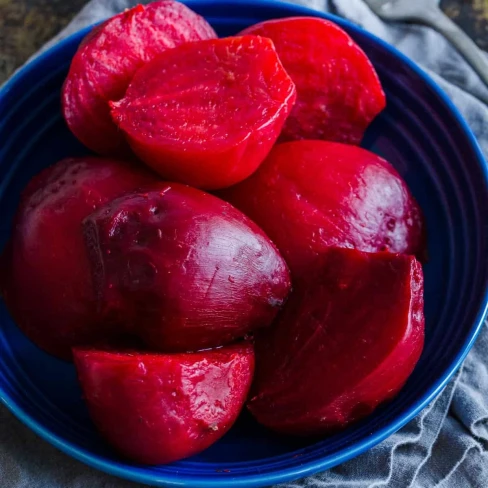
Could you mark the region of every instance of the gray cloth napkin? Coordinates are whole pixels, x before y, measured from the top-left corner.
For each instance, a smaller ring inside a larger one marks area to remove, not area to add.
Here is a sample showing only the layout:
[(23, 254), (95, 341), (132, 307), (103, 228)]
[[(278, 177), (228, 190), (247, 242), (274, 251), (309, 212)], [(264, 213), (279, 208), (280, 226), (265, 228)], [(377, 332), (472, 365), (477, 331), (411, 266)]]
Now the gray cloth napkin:
[[(303, 487), (338, 488), (434, 488), (488, 488), (488, 331), (486, 323), (480, 336), (461, 369), (435, 401), (404, 428), (368, 452), (342, 465), (321, 474), (281, 486), (288, 488)], [(320, 10), (329, 10), (347, 18), (394, 45), (428, 71), (449, 95), (465, 117), (478, 139), (486, 155), (488, 155), (488, 109), (475, 96), (486, 89), (460, 56), (439, 34), (425, 27), (397, 24), (385, 24), (360, 0), (302, 0), (298, 2)], [(89, 468), (61, 453), (36, 436), (17, 421), (5, 408), (0, 407), (0, 488), (140, 488), (141, 485), (117, 479)], [(135, 0), (91, 0), (66, 29), (46, 45), (43, 50), (84, 26), (108, 17), (139, 2)]]

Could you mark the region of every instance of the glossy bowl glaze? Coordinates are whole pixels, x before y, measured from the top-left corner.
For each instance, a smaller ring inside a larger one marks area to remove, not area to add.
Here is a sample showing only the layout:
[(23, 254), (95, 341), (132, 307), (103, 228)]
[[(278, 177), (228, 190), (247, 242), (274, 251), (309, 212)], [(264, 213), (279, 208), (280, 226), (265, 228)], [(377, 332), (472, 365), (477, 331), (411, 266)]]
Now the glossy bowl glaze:
[[(207, 18), (220, 35), (234, 34), (249, 25), (270, 18), (303, 15), (316, 15), (333, 20), (347, 30), (369, 55), (379, 74), (387, 95), (388, 107), (369, 129), (363, 145), (390, 160), (406, 180), (425, 213), (428, 227), (429, 263), (425, 266), (426, 340), (424, 352), (410, 380), (395, 400), (348, 430), (317, 442), (281, 437), (264, 430), (244, 412), (229, 434), (211, 448), (194, 458), (164, 466), (150, 468), (129, 464), (118, 458), (101, 441), (89, 420), (76, 380), (73, 366), (47, 356), (22, 335), (0, 302), (0, 399), (29, 427), (63, 451), (84, 462), (109, 473), (156, 486), (264, 486), (305, 476), (337, 465), (365, 451), (390, 435), (419, 413), (442, 389), (465, 357), (480, 330), (487, 306), (488, 254), (488, 182), (487, 169), (478, 145), (466, 124), (446, 96), (429, 77), (399, 52), (375, 37), (343, 20), (293, 5), (266, 1), (229, 2), (209, 0), (188, 2), (189, 6)], [(64, 157), (88, 153), (67, 130), (60, 113), (60, 89), (77, 45), (90, 29), (85, 29), (62, 42), (26, 66), (3, 87), (0, 96), (0, 247), (4, 245), (10, 231), (11, 221), (22, 189), (34, 173)]]

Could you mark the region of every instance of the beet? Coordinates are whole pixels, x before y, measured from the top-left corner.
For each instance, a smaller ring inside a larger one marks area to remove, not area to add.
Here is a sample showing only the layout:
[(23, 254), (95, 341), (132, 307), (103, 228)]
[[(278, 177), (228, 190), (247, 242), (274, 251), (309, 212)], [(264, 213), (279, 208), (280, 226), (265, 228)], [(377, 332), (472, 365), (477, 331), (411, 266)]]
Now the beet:
[(259, 333), (256, 339), (256, 377), (249, 409), (259, 422), (279, 432), (297, 435), (319, 435), (342, 428), (370, 413), (380, 404), (396, 395), (411, 373), (421, 354), (424, 339), (423, 280), (422, 268), (413, 256), (384, 253), (365, 253), (350, 249), (330, 248), (309, 268), (308, 279), (297, 286), (279, 319), (274, 326)]
[(123, 99), (111, 105), (113, 119), (125, 134), (134, 152), (145, 162), (167, 179), (206, 189), (222, 188), (239, 182), (256, 170), (276, 140), (295, 100), (295, 86), (281, 65), (271, 40), (252, 36), (189, 43), (167, 51), (137, 71)]
[(85, 235), (92, 264), (100, 307), (107, 320), (125, 324), (152, 349), (167, 351), (185, 351), (218, 346), (271, 323), (286, 298), (290, 288), (289, 272), (283, 259), (266, 235), (242, 213), (214, 196), (180, 184), (162, 183), (141, 193), (127, 195), (111, 202), (99, 209), (84, 221)]
[(161, 53), (183, 43), (216, 37), (215, 32), (204, 19), (179, 2), (164, 0), (134, 7), (116, 15), (91, 31), (82, 42), (72, 61), (70, 69), (62, 91), (63, 114), (70, 129), (81, 142), (94, 151), (104, 155), (123, 155), (130, 151), (121, 134), (111, 119), (107, 101), (120, 99), (124, 94), (131, 79), (138, 68)]
[(265, 21), (245, 29), (241, 34), (249, 34), (263, 36), (272, 39), (283, 65), (296, 85), (297, 91), (297, 101), (286, 123), (282, 133), (282, 140), (311, 139), (320, 139), (355, 144), (359, 144), (366, 128), (375, 117), (385, 106), (385, 96), (377, 75), (371, 63), (365, 54), (346, 32), (332, 22), (323, 19), (306, 17), (299, 17)]
[(123, 456), (135, 462), (146, 464), (158, 464), (167, 463), (197, 454), (215, 442), (227, 432), (236, 420), (246, 399), (253, 375), (254, 357), (252, 346), (247, 343), (199, 353), (181, 354), (154, 354), (132, 351), (124, 352), (84, 349), (74, 349), (74, 357), (79, 379), (92, 419), (103, 437)]
[(155, 180), (155, 176), (130, 164), (108, 159), (86, 157), (63, 160), (48, 168), (32, 179), (24, 191), (15, 219), (12, 237), (6, 249), (4, 259), (10, 263), (8, 275), (2, 280), (3, 295), (16, 324), (40, 347), (55, 356), (70, 359), (72, 346), (104, 339), (113, 332), (107, 324), (101, 324), (97, 318), (95, 297), (91, 277), (91, 270), (84, 244), (81, 223), (86, 216), (111, 199)]
[(218, 194), (240, 209), (260, 226), (276, 245), (289, 265), (293, 275), (297, 277), (307, 265), (330, 246), (353, 248), (371, 252), (383, 250), (416, 255), (423, 258), (425, 250), (425, 237), (422, 214), (406, 185), (394, 168), (387, 161), (360, 147), (322, 141), (296, 141), (277, 145), (254, 175), (240, 184)]

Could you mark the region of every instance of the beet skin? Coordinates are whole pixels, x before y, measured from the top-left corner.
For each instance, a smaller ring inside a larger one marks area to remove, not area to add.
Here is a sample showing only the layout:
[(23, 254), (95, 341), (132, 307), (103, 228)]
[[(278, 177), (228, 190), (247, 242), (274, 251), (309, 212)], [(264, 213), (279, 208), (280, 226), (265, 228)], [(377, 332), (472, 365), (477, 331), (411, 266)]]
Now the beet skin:
[(85, 236), (93, 269), (101, 313), (110, 321), (124, 323), (152, 349), (166, 351), (186, 351), (218, 346), (271, 323), (286, 298), (290, 288), (290, 279), (287, 266), (275, 247), (264, 233), (242, 213), (227, 203), (207, 193), (177, 183), (161, 183), (140, 193), (130, 194), (109, 203), (88, 217), (84, 222)]
[(108, 102), (122, 98), (135, 72), (145, 63), (165, 51), (183, 43), (217, 37), (209, 24), (201, 17), (182, 4), (171, 0), (164, 0), (142, 5), (138, 5), (115, 16), (93, 29), (85, 38), (73, 58), (62, 92), (63, 114), (70, 129), (79, 140), (89, 148), (100, 154), (121, 156), (131, 152), (122, 135), (111, 119)]
[(242, 31), (240, 35), (249, 34), (267, 37), (273, 41), (282, 63), (297, 87), (297, 100), (290, 116), (287, 120), (282, 133), (282, 140), (311, 139), (320, 139), (355, 144), (359, 144), (366, 128), (375, 117), (385, 106), (385, 96), (376, 72), (367, 56), (345, 31), (335, 24), (323, 19), (307, 17), (299, 17), (270, 20), (254, 25)]
[(96, 302), (92, 284), (91, 271), (84, 243), (81, 224), (83, 219), (101, 205), (127, 191), (136, 189), (140, 186), (156, 180), (155, 176), (126, 163), (108, 159), (87, 157), (63, 160), (48, 168), (32, 179), (24, 191), (15, 219), (11, 240), (6, 249), (5, 261), (9, 263), (9, 272), (2, 284), (4, 298), (16, 323), (34, 343), (51, 354), (66, 359), (71, 358), (71, 347), (104, 339), (110, 332), (108, 324), (99, 322), (96, 312)]
[(259, 422), (279, 432), (297, 435), (321, 435), (341, 428), (369, 414), (380, 404), (396, 395), (412, 372), (423, 348), (424, 332), (423, 297), (423, 276), (421, 267), (414, 257), (387, 253), (365, 253), (350, 249), (331, 248), (310, 267), (308, 282), (298, 284), (280, 317), (272, 327), (259, 333), (256, 338), (256, 376), (249, 408)]
[(401, 177), (389, 163), (376, 155), (359, 147), (323, 141), (296, 141), (275, 146), (266, 160), (255, 174), (240, 184), (220, 192), (220, 196), (240, 209), (260, 226), (277, 246), (290, 267), (293, 276), (297, 278), (305, 267), (330, 246), (353, 248), (370, 252), (386, 250), (399, 253), (414, 254), (422, 258), (424, 254), (425, 239), (422, 213)]
[(154, 354), (135, 352), (115, 352), (86, 349), (74, 349), (74, 357), (79, 379), (92, 419), (103, 437), (123, 456), (137, 463), (150, 464), (160, 464), (167, 463), (197, 454), (215, 442), (227, 432), (236, 420), (247, 396), (252, 379), (254, 366), (254, 356), (252, 348), (249, 344), (227, 346), (216, 350), (187, 354)]
[(252, 36), (244, 36), (188, 43), (166, 52), (139, 70), (131, 82), (124, 98), (118, 102), (111, 104), (113, 119), (125, 134), (134, 152), (145, 162), (166, 179), (205, 189), (223, 188), (239, 182), (256, 170), (274, 144), (295, 101), (295, 86), (281, 64), (272, 42), (268, 39)]

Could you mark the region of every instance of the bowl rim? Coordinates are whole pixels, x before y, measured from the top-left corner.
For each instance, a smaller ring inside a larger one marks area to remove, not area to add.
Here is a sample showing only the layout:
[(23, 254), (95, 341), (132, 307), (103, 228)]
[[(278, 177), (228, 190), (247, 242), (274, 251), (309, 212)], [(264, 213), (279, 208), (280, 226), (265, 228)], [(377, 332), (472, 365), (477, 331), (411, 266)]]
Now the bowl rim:
[[(217, 474), (203, 478), (196, 475), (174, 474), (164, 473), (158, 474), (142, 472), (138, 466), (125, 464), (103, 458), (71, 443), (44, 426), (18, 405), (0, 384), (0, 401), (23, 423), (42, 438), (65, 453), (103, 472), (133, 481), (155, 486), (196, 486), (204, 488), (224, 487), (230, 485), (251, 487), (266, 486), (293, 480), (320, 472), (342, 463), (368, 450), (394, 433), (420, 413), (443, 389), (461, 365), (474, 343), (488, 314), (488, 283), (485, 283), (483, 305), (477, 314), (466, 341), (461, 345), (455, 358), (437, 381), (432, 384), (428, 391), (397, 419), (351, 447), (346, 447), (336, 454), (323, 456), (288, 468), (280, 468), (271, 472), (240, 475), (236, 478), (229, 474), (224, 476)], [(485, 187), (488, 188), (488, 167), (481, 149), (473, 133), (465, 120), (443, 89), (421, 68), (409, 58), (394, 47), (373, 34), (343, 18), (327, 12), (318, 11), (301, 5), (279, 0), (211, 0), (212, 6), (222, 8), (230, 4), (250, 8), (266, 8), (284, 11), (294, 16), (313, 16), (333, 21), (339, 25), (368, 38), (406, 65), (434, 92), (456, 120), (470, 145), (483, 173)], [(67, 44), (83, 37), (93, 28), (94, 24), (75, 32), (33, 58), (0, 87), (0, 105), (13, 87), (39, 67), (48, 58), (54, 55)], [(191, 8), (208, 4), (208, 0), (181, 0)]]

